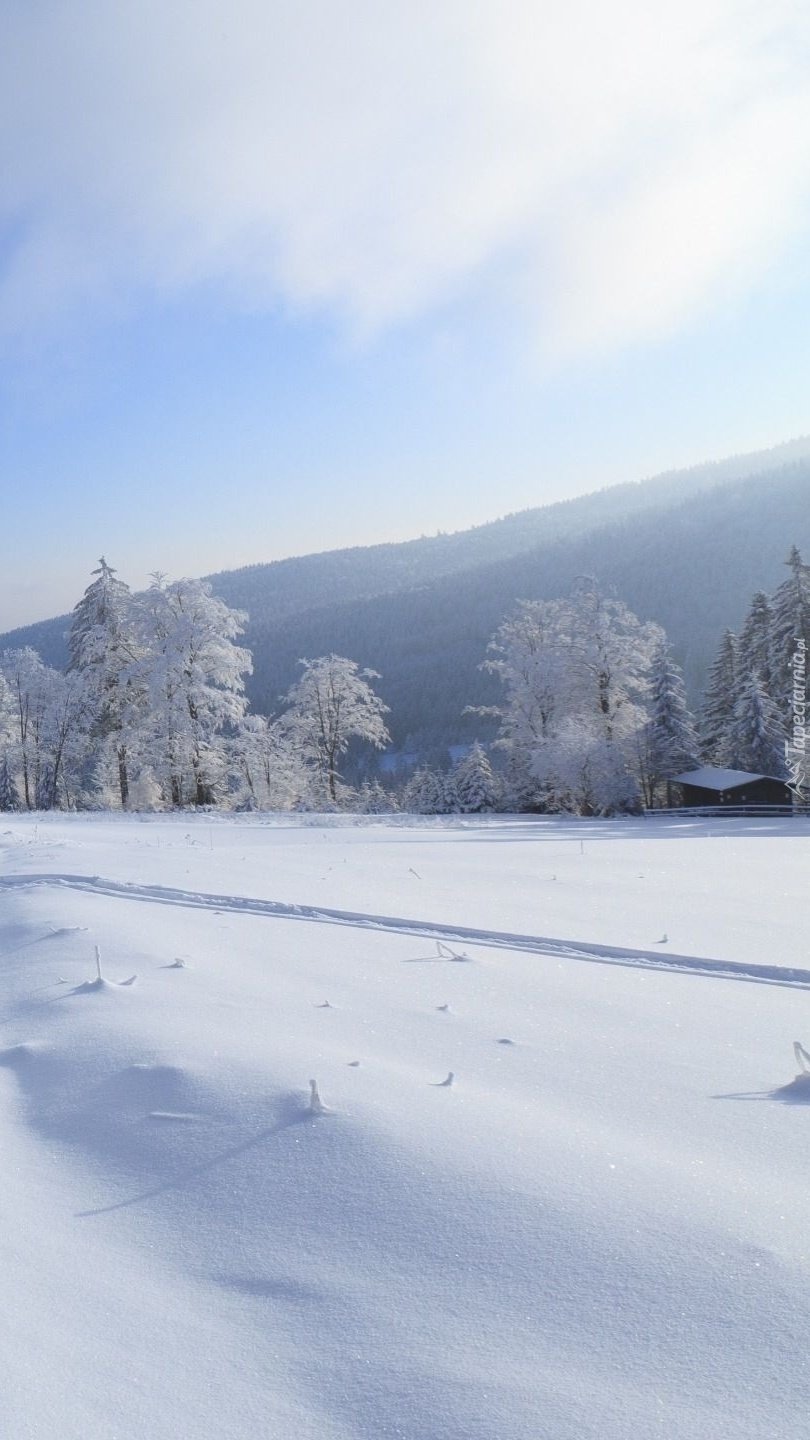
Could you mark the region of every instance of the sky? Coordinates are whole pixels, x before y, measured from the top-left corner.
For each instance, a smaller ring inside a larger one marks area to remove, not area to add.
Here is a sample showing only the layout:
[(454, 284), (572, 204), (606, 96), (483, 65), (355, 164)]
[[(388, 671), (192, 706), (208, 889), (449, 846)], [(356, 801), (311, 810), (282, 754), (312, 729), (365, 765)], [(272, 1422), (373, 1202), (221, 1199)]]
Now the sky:
[(385, 0), (0, 0), (0, 476), (5, 543), (0, 578), (0, 631), (72, 608), (102, 553), (135, 588), (157, 569), (175, 578), (310, 552), (453, 530), (660, 471), (772, 445), (810, 431), (806, 337), (810, 323), (810, 10), (792, 0), (566, 0)]

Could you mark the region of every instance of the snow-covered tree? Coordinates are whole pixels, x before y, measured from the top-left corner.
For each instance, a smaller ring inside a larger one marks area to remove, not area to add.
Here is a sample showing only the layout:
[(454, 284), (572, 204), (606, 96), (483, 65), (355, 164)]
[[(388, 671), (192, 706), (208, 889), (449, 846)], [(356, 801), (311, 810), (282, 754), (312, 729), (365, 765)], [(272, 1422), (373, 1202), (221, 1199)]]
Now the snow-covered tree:
[(475, 741), (467, 753), (454, 764), (449, 777), (448, 788), (455, 809), (463, 813), (480, 813), (494, 809), (498, 796), (498, 787), (485, 751), (479, 742)]
[(82, 714), (80, 687), (75, 675), (66, 676), (46, 665), (32, 648), (27, 647), (17, 650), (5, 650), (0, 657), (0, 678), (3, 684), (6, 741), (13, 768), (20, 781), (25, 809), (51, 808), (69, 798), (71, 778), (69, 771), (77, 768)]
[(244, 675), (253, 668), (249, 652), (235, 643), (248, 617), (212, 595), (210, 584), (198, 579), (183, 579), (168, 585), (158, 575), (138, 606), (138, 663), (133, 673), (148, 702), (148, 717), (145, 723), (151, 767), (163, 786), (170, 804), (211, 804), (221, 788), (227, 767), (227, 754), (222, 731), (237, 726), (245, 714)]
[(0, 811), (5, 812), (18, 811), (21, 807), (20, 796), (9, 764), (8, 755), (3, 754), (0, 764)]
[(407, 812), (419, 814), (447, 814), (451, 808), (448, 796), (446, 781), (441, 773), (426, 766), (418, 768), (404, 788), (401, 807)]
[(653, 622), (643, 622), (621, 601), (605, 595), (592, 577), (583, 577), (574, 585), (567, 607), (574, 660), (574, 686), (582, 701), (576, 707), (577, 713), (595, 718), (607, 741), (619, 743), (630, 736), (645, 719), (644, 702), (649, 691), (649, 677), (654, 657), (665, 638), (662, 628)]
[(785, 730), (780, 711), (768, 695), (756, 674), (752, 674), (744, 686), (736, 704), (729, 739), (732, 761), (736, 768), (762, 774), (780, 776), (784, 773), (785, 743)]
[[(620, 601), (604, 595), (592, 578), (582, 577), (566, 598), (549, 602), (522, 602), (515, 616), (503, 623), (493, 640), (486, 666), (501, 677), (506, 693), (501, 715), (500, 746), (507, 751), (507, 795), (523, 808), (559, 809), (563, 805), (609, 808), (608, 792), (613, 785), (617, 807), (630, 804), (639, 784), (631, 780), (637, 761), (637, 735), (647, 718), (645, 704), (653, 655), (664, 638), (658, 625), (640, 620)], [(584, 770), (575, 766), (578, 743), (586, 760)], [(602, 766), (602, 779), (591, 779), (597, 766)]]
[(92, 572), (95, 577), (75, 608), (69, 636), (70, 663), (68, 673), (75, 673), (81, 681), (90, 753), (103, 766), (106, 761), (113, 761), (121, 805), (126, 808), (129, 797), (130, 748), (143, 716), (143, 695), (134, 678), (134, 667), (139, 657), (133, 600), (129, 587), (117, 578), (115, 571), (102, 556), (98, 568)]
[(267, 810), (293, 810), (301, 808), (308, 798), (311, 775), (302, 757), (278, 723), (259, 715), (247, 715), (228, 744), (234, 781), (236, 803), (243, 808)]
[(537, 778), (541, 785), (545, 808), (551, 812), (570, 811), (585, 815), (621, 813), (634, 813), (641, 808), (642, 795), (635, 754), (631, 746), (618, 743), (615, 737), (606, 735), (603, 726), (591, 716), (580, 714), (563, 720), (555, 734), (538, 754), (535, 763)]
[(84, 745), (85, 700), (81, 684), (76, 674), (63, 675), (49, 668), (48, 674), (50, 678), (46, 729), (48, 745), (49, 786), (44, 792), (49, 808), (62, 804), (72, 807), (76, 800)]
[(340, 762), (353, 739), (366, 742), (378, 749), (383, 749), (390, 737), (383, 718), (389, 709), (373, 690), (369, 682), (378, 678), (377, 672), (369, 669), (360, 670), (357, 662), (333, 654), (313, 660), (302, 660), (303, 674), (290, 689), (286, 697), (288, 709), (280, 718), (280, 726), (312, 770), (315, 782), (316, 798), (328, 804), (337, 805), (341, 796)]
[(773, 613), (770, 599), (764, 592), (760, 591), (753, 595), (737, 644), (737, 664), (738, 700), (741, 689), (752, 675), (758, 676), (766, 692), (770, 694), (772, 686), (773, 646)]
[(395, 794), (385, 790), (378, 780), (364, 781), (357, 795), (354, 808), (357, 813), (364, 814), (388, 814), (394, 812), (398, 809)]
[(782, 714), (786, 716), (791, 709), (794, 687), (794, 660), (800, 644), (806, 657), (810, 652), (810, 566), (804, 563), (797, 547), (793, 546), (786, 562), (791, 574), (775, 591), (771, 604), (772, 613), (770, 630), (771, 666), (769, 693)]
[(738, 687), (737, 639), (733, 632), (727, 629), (723, 635), (717, 655), (710, 669), (700, 717), (700, 736), (703, 758), (707, 763), (718, 766), (727, 766), (733, 764), (731, 737)]
[(41, 736), (44, 705), (44, 690), (43, 679), (45, 668), (38, 654), (30, 646), (15, 650), (5, 650), (0, 658), (0, 672), (4, 682), (3, 690), (6, 720), (6, 733), (10, 741), (16, 771), (21, 780), (23, 802), (27, 810), (36, 808), (38, 785), (38, 773), (41, 761)]
[(677, 771), (687, 770), (699, 763), (700, 747), (694, 719), (688, 707), (682, 672), (672, 657), (668, 645), (662, 644), (655, 653), (651, 672), (648, 702), (649, 719), (640, 736), (644, 756), (641, 775), (647, 804), (653, 805), (657, 788), (662, 782), (666, 782), (666, 804), (672, 805), (671, 778)]
[(509, 789), (520, 809), (537, 799), (537, 785), (532, 771), (535, 755), (554, 732), (554, 726), (567, 707), (571, 684), (570, 657), (562, 640), (560, 622), (560, 602), (538, 601), (520, 601), (514, 615), (503, 622), (490, 643), (484, 668), (498, 675), (505, 689), (505, 701), (496, 713), (500, 716), (500, 743), (508, 755)]

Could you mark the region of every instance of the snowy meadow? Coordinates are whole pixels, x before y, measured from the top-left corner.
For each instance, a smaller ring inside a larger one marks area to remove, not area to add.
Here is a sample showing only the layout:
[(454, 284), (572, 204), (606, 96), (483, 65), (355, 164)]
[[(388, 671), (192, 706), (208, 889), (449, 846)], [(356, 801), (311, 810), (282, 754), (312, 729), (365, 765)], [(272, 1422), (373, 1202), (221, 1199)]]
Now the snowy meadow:
[(806, 820), (580, 819), (61, 815), (4, 815), (0, 844), (0, 1119), (4, 1165), (2, 1248), (5, 1434), (71, 1440), (598, 1440), (780, 1440), (804, 1425), (810, 1400), (808, 1162), (809, 1097), (792, 1042), (810, 1043), (810, 823)]

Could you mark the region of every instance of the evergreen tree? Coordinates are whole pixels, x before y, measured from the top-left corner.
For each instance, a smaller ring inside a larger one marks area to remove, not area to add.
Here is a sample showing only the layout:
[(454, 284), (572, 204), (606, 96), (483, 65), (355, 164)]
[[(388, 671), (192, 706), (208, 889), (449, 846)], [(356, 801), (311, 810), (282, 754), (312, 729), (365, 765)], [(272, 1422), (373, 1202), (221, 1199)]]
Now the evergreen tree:
[(778, 587), (772, 599), (771, 644), (771, 676), (770, 695), (784, 717), (791, 711), (794, 686), (794, 660), (801, 641), (805, 656), (810, 654), (810, 567), (803, 562), (798, 548), (794, 545), (786, 562), (791, 571), (790, 576)]
[(734, 721), (734, 712), (737, 696), (737, 638), (731, 630), (725, 630), (717, 655), (710, 669), (700, 719), (700, 737), (704, 762), (718, 766), (728, 766), (732, 764), (731, 732)]
[(378, 780), (364, 782), (358, 793), (356, 802), (354, 807), (357, 813), (366, 814), (386, 814), (394, 812), (398, 809), (394, 795), (386, 791)]
[(481, 744), (476, 740), (465, 756), (461, 757), (453, 767), (449, 779), (449, 784), (455, 808), (462, 813), (478, 813), (493, 810), (497, 797), (497, 786), (488, 758)]
[(403, 793), (403, 809), (409, 812), (419, 814), (447, 814), (450, 808), (446, 782), (440, 772), (421, 766), (407, 784)]
[(0, 763), (0, 811), (7, 812), (18, 811), (21, 807), (19, 794), (9, 765), (8, 756), (4, 754)]
[(785, 733), (779, 709), (769, 697), (755, 673), (744, 685), (736, 705), (730, 735), (733, 767), (766, 775), (779, 776), (784, 775)]
[(91, 742), (112, 751), (121, 805), (125, 808), (129, 797), (129, 749), (140, 718), (141, 697), (133, 680), (133, 668), (138, 657), (132, 596), (128, 587), (102, 557), (98, 568), (92, 572), (97, 578), (88, 586), (76, 607), (69, 635), (70, 662), (68, 672), (75, 672), (81, 680), (88, 717), (88, 736)]
[(757, 675), (768, 694), (772, 691), (772, 652), (773, 614), (769, 597), (761, 590), (752, 597), (749, 610), (739, 636), (737, 673), (738, 699), (751, 675)]
[(648, 803), (653, 804), (657, 785), (665, 780), (667, 788), (667, 804), (672, 805), (671, 777), (679, 771), (689, 769), (698, 763), (700, 748), (695, 723), (687, 704), (682, 672), (673, 659), (667, 644), (661, 644), (656, 652), (652, 668), (648, 706), (650, 717), (647, 728), (645, 778)]

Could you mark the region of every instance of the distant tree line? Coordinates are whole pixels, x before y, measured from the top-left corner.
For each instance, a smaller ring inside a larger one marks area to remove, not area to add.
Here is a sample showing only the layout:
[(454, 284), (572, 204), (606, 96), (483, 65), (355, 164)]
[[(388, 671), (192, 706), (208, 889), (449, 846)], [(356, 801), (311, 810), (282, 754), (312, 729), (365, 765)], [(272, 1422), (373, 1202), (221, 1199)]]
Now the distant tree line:
[[(63, 672), (46, 665), (30, 646), (0, 654), (0, 810), (111, 808), (146, 810), (207, 806), (283, 810), (343, 809), (371, 813), (399, 808), (425, 814), (502, 810), (610, 815), (673, 802), (672, 776), (701, 762), (784, 777), (788, 771), (791, 717), (798, 713), (796, 655), (810, 646), (810, 571), (794, 546), (788, 560), (789, 576), (772, 596), (756, 593), (738, 637), (726, 631), (710, 675), (702, 711), (696, 721), (687, 704), (683, 679), (661, 626), (641, 619), (589, 576), (580, 577), (564, 598), (522, 601), (497, 629), (481, 667), (500, 684), (500, 705), (466, 706), (467, 713), (498, 729), (491, 746), (474, 741), (449, 767), (419, 759), (400, 774), (361, 767), (358, 746), (380, 751), (388, 744), (387, 707), (373, 689), (377, 674), (336, 653), (300, 662), (300, 674), (272, 716), (250, 713), (244, 687), (253, 659), (239, 642), (248, 619), (196, 578), (169, 583), (158, 573), (145, 593), (134, 595), (103, 558), (74, 612), (68, 636), (69, 662)], [(806, 668), (799, 676), (806, 699)]]

